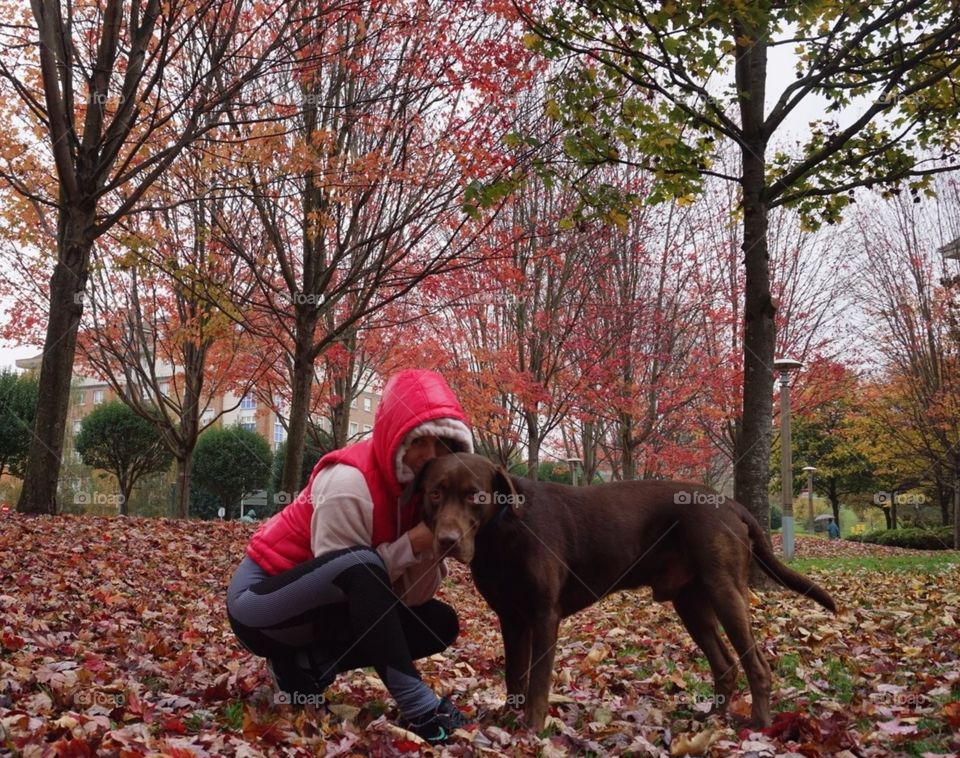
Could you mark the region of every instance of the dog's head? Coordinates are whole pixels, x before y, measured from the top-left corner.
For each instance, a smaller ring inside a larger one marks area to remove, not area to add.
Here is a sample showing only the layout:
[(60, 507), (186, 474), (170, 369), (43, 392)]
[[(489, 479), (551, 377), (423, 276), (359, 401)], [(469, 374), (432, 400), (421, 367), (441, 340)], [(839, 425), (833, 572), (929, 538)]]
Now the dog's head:
[(481, 456), (459, 453), (441, 456), (429, 462), (421, 471), (417, 479), (416, 488), (422, 495), (424, 521), (434, 534), (435, 550), (439, 557), (449, 556), (466, 564), (473, 560), (475, 549), (474, 542), (477, 532), (496, 517), (505, 506), (519, 516), (522, 509), (522, 501), (506, 471)]

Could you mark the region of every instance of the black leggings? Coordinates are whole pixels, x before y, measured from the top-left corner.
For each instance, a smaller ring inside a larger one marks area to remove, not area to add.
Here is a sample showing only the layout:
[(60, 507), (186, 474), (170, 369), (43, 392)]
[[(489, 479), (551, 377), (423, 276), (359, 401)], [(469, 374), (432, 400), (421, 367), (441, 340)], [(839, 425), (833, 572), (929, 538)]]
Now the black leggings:
[(271, 577), (248, 556), (239, 566), (228, 589), (227, 608), (230, 624), (241, 643), (255, 655), (271, 658), (291, 657), (305, 650), (311, 659), (332, 662), (338, 672), (369, 666), (392, 668), (409, 675), (418, 676), (412, 661), (445, 650), (459, 634), (458, 618), (451, 607), (435, 599), (415, 607), (407, 607), (396, 597), (381, 558), (371, 547), (355, 547), (329, 553), (298, 565), (283, 573)]

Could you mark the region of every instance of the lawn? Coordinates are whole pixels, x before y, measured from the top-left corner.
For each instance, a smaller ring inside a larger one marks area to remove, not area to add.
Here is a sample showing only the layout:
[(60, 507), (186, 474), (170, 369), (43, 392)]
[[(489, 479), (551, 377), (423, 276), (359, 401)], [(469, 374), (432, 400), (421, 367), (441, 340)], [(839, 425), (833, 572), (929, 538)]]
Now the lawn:
[[(517, 724), (518, 713), (506, 707), (497, 621), (473, 590), (467, 571), (455, 566), (441, 593), (461, 614), (462, 634), (452, 649), (421, 663), (423, 675), (438, 691), (449, 692), (476, 722), (437, 754), (578, 755), (678, 755), (684, 752), (713, 755), (955, 755), (960, 749), (960, 558), (957, 553), (921, 553), (800, 537), (794, 566), (809, 572), (833, 593), (843, 608), (836, 618), (787, 590), (767, 590), (754, 597), (755, 628), (774, 671), (773, 705), (778, 714), (773, 728), (754, 733), (737, 719), (749, 713), (749, 697), (742, 688), (726, 721), (706, 714), (712, 693), (706, 664), (668, 607), (651, 602), (648, 591), (618, 594), (562, 624), (551, 719), (543, 735), (530, 734)], [(0, 523), (0, 754), (24, 755), (389, 755), (419, 747), (392, 725), (393, 704), (371, 671), (341, 675), (328, 693), (329, 707), (297, 709), (275, 703), (263, 665), (238, 647), (224, 619), (223, 589), (253, 527), (232, 523), (70, 517), (28, 518), (6, 513)]]

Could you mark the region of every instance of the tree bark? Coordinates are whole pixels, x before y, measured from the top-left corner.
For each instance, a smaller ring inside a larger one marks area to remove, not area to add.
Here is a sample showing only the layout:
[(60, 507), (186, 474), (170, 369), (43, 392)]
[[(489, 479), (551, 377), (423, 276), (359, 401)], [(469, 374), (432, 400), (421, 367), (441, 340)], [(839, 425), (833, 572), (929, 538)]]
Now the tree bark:
[[(743, 133), (742, 158), (743, 251), (746, 278), (745, 285), (742, 418), (736, 443), (734, 470), (734, 496), (769, 530), (768, 472), (772, 438), (773, 406), (773, 366), (775, 343), (774, 305), (771, 298), (767, 240), (768, 210), (765, 198), (765, 154), (767, 139), (764, 124), (764, 104), (767, 61), (766, 29), (746, 27), (740, 19), (733, 24), (737, 37), (737, 57), (735, 69)], [(751, 567), (751, 582), (761, 582), (761, 572), (755, 564)]]
[(633, 419), (627, 414), (620, 414), (619, 427), (619, 433), (621, 452), (621, 474), (622, 480), (627, 481), (636, 479), (636, 465), (633, 435)]
[(290, 502), (299, 494), (301, 470), (304, 456), (307, 422), (309, 414), (313, 379), (314, 363), (310, 355), (313, 339), (315, 322), (299, 330), (293, 363), (292, 392), (288, 423), (288, 429), (281, 489), (289, 496), (285, 502)]
[(185, 455), (176, 455), (176, 484), (174, 510), (175, 517), (180, 518), (186, 518), (189, 512), (190, 490), (190, 481), (192, 473), (192, 451)]
[(534, 480), (539, 479), (539, 456), (541, 444), (537, 414), (534, 412), (525, 412), (525, 418), (528, 434), (527, 461), (527, 477)]
[(954, 549), (960, 550), (960, 455), (954, 455), (953, 478), (953, 514), (954, 536)]
[(36, 514), (54, 514), (58, 512), (58, 486), (78, 328), (82, 312), (83, 298), (93, 243), (88, 234), (95, 221), (92, 210), (83, 213), (68, 209), (61, 209), (58, 222), (59, 255), (50, 282), (50, 304), (48, 324), (41, 362), (36, 416), (24, 473), (23, 485), (17, 507), (18, 512)]
[(135, 480), (125, 478), (118, 481), (121, 494), (121, 498), (119, 511), (120, 515), (126, 516), (129, 515), (129, 502)]

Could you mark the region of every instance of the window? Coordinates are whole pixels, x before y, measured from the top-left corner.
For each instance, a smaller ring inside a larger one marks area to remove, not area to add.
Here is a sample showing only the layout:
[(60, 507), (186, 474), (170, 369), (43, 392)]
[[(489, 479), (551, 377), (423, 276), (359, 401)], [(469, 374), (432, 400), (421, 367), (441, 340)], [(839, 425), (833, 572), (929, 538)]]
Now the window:
[(256, 432), (256, 423), (252, 421), (242, 421), (239, 425), (242, 429), (249, 431)]
[(74, 421), (73, 430), (74, 436), (80, 433), (82, 426), (82, 422), (83, 421), (79, 420)]
[(349, 427), (349, 433), (351, 437), (356, 436), (359, 430), (358, 424), (355, 422), (350, 422)]
[(273, 436), (275, 445), (283, 442), (286, 438), (286, 431), (283, 426), (283, 424), (278, 421), (274, 423), (274, 434)]
[(84, 405), (85, 403), (86, 394), (84, 390), (79, 390), (77, 394), (77, 405)]
[(82, 459), (81, 455), (78, 451), (74, 449), (71, 454), (73, 463), (78, 464), (82, 463)]
[(363, 431), (365, 435), (371, 433), (372, 429), (371, 425), (367, 424), (363, 424)]
[(250, 393), (246, 393), (243, 397), (240, 404), (240, 408), (243, 410), (252, 410), (256, 408), (256, 398)]
[(350, 404), (350, 408), (357, 408), (358, 406), (356, 397), (355, 397), (351, 400)]
[(370, 397), (363, 397), (363, 410), (369, 413), (372, 409), (372, 401)]
[(165, 397), (169, 397), (170, 386), (169, 382), (160, 382), (160, 390), (161, 394)]
[(93, 396), (93, 404), (96, 405), (100, 404), (104, 402), (104, 390), (99, 389), (94, 391)]

